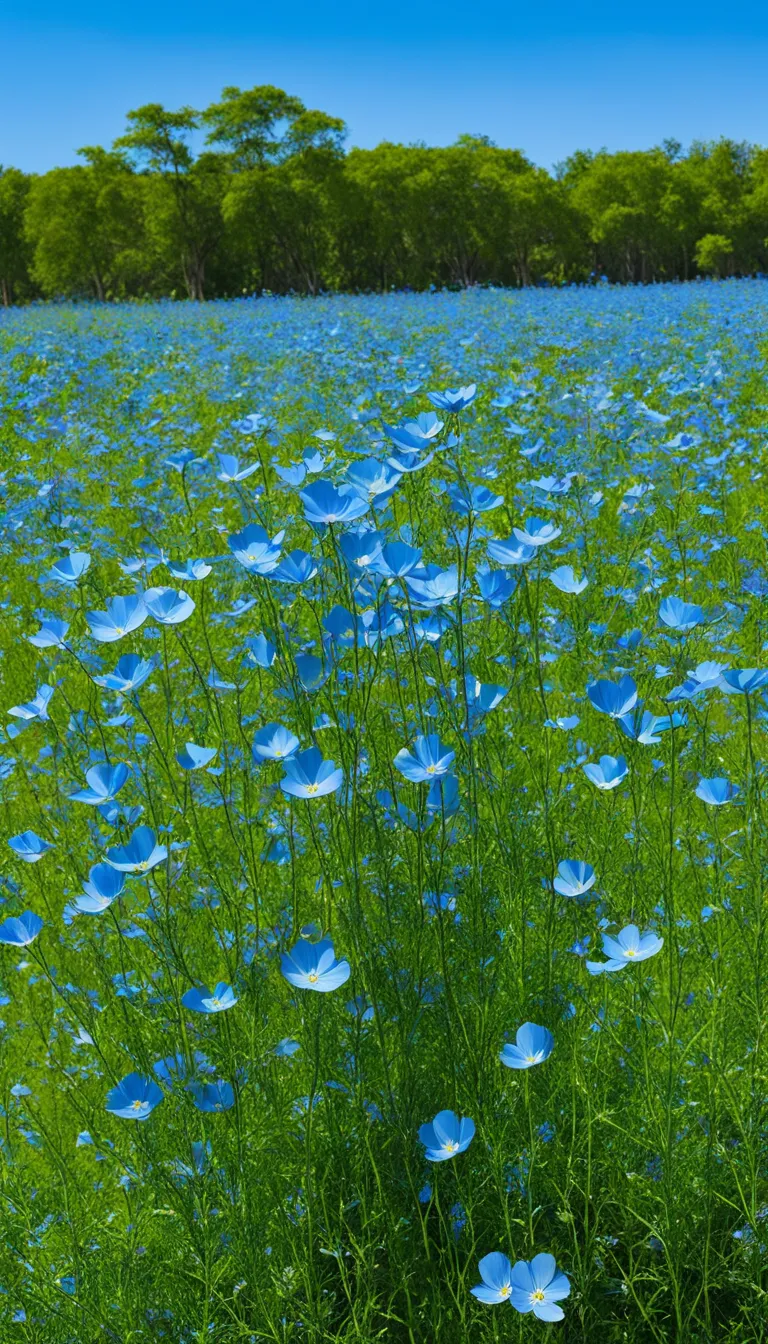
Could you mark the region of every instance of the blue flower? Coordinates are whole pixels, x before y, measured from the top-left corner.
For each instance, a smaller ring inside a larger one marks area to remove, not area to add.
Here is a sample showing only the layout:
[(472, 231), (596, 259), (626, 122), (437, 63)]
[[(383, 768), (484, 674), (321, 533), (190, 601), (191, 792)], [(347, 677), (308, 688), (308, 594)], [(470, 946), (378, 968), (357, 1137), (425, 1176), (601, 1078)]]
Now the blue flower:
[(90, 869), (88, 880), (83, 883), (84, 894), (75, 898), (73, 908), (76, 913), (98, 914), (103, 912), (121, 895), (125, 885), (125, 873), (117, 870), (107, 863), (99, 863)]
[(135, 654), (126, 654), (119, 659), (114, 673), (105, 674), (94, 678), (98, 685), (121, 694), (126, 694), (139, 688), (148, 678), (154, 670), (155, 664), (152, 659), (146, 660)]
[(592, 866), (581, 860), (568, 859), (561, 861), (558, 865), (558, 875), (554, 880), (554, 889), (561, 895), (572, 898), (577, 897), (585, 893), (593, 887), (595, 882), (595, 873)]
[(281, 954), (281, 970), (284, 977), (295, 987), (326, 993), (338, 988), (348, 980), (351, 972), (348, 961), (344, 960), (336, 961), (332, 940), (326, 938), (316, 943), (303, 939), (297, 942), (291, 950)]
[(119, 762), (116, 766), (102, 765), (95, 766), (86, 772), (86, 780), (88, 787), (69, 795), (70, 801), (76, 801), (92, 805), (101, 805), (114, 799), (125, 783), (130, 773), (128, 765)]
[(487, 545), (488, 555), (499, 563), (505, 565), (519, 566), (529, 563), (537, 553), (537, 546), (521, 542), (516, 539), (502, 540), (492, 539)]
[(368, 511), (370, 506), (368, 499), (364, 499), (349, 485), (336, 488), (331, 481), (320, 479), (310, 483), (299, 495), (304, 507), (306, 521), (321, 525), (350, 522), (360, 517)]
[(602, 790), (610, 790), (618, 786), (626, 777), (628, 773), (628, 767), (625, 759), (622, 755), (616, 758), (609, 755), (602, 755), (598, 764), (590, 762), (583, 765), (583, 770), (588, 779), (598, 788)]
[(669, 628), (680, 633), (687, 633), (705, 620), (705, 613), (700, 606), (686, 602), (674, 596), (665, 599), (661, 602), (659, 610), (659, 617), (662, 623)]
[(540, 1253), (530, 1261), (517, 1261), (511, 1272), (511, 1303), (519, 1313), (524, 1314), (531, 1312), (540, 1320), (551, 1322), (562, 1320), (565, 1314), (556, 1303), (570, 1294), (570, 1284), (566, 1276), (557, 1269), (555, 1257), (546, 1253)]
[(564, 593), (577, 595), (584, 591), (588, 585), (589, 580), (585, 577), (577, 579), (572, 567), (563, 565), (548, 574), (549, 581), (560, 591)]
[(482, 1282), (471, 1289), (472, 1295), (478, 1300), (486, 1304), (497, 1304), (511, 1300), (512, 1289), (512, 1265), (507, 1256), (499, 1252), (493, 1252), (483, 1257), (479, 1263), (479, 1270)]
[(234, 1091), (230, 1083), (222, 1080), (206, 1083), (195, 1080), (187, 1086), (192, 1095), (194, 1103), (197, 1109), (205, 1113), (221, 1112), (231, 1109), (234, 1105)]
[(224, 982), (218, 982), (212, 992), (205, 987), (188, 989), (182, 997), (181, 1001), (184, 1006), (194, 1011), (204, 1014), (215, 1014), (226, 1010), (236, 1005), (238, 1001), (233, 989)]
[(116, 641), (140, 627), (147, 618), (147, 609), (141, 596), (136, 594), (123, 597), (119, 595), (108, 602), (106, 612), (91, 611), (86, 614), (91, 635), (99, 642), (108, 643)]
[(0, 944), (23, 947), (31, 944), (38, 935), (43, 926), (43, 920), (31, 911), (25, 911), (20, 916), (8, 918), (0, 924)]
[(587, 961), (586, 966), (592, 976), (621, 969), (626, 965), (643, 961), (655, 955), (662, 948), (664, 940), (650, 931), (641, 935), (637, 926), (631, 924), (622, 929), (616, 938), (603, 934), (603, 953), (610, 959), (602, 963)]
[(219, 467), (218, 480), (227, 483), (239, 482), (247, 478), (259, 469), (259, 463), (251, 464), (241, 468), (236, 456), (227, 453), (217, 452)]
[(527, 1069), (546, 1060), (554, 1047), (554, 1037), (548, 1029), (526, 1021), (516, 1032), (516, 1042), (505, 1044), (500, 1054), (501, 1062), (510, 1068), (518, 1070)]
[(487, 487), (474, 485), (468, 486), (449, 484), (446, 489), (454, 511), (463, 517), (471, 515), (484, 513), (494, 510), (504, 504), (504, 497), (491, 492)]
[(151, 617), (161, 625), (167, 626), (180, 624), (189, 618), (195, 609), (195, 601), (182, 591), (177, 593), (169, 587), (154, 587), (146, 590), (144, 594), (144, 602)]
[(457, 389), (446, 389), (441, 392), (428, 392), (427, 396), (433, 406), (446, 413), (459, 413), (470, 405), (476, 396), (477, 388), (474, 383)]
[(547, 545), (558, 538), (563, 530), (551, 522), (536, 518), (532, 518), (525, 521), (523, 527), (513, 527), (513, 533), (519, 542), (527, 546), (532, 546), (536, 548)]
[(107, 1095), (106, 1110), (121, 1118), (145, 1120), (163, 1099), (163, 1091), (151, 1078), (143, 1076), (137, 1072), (133, 1072), (124, 1077)]
[(695, 791), (697, 797), (709, 805), (714, 806), (722, 806), (734, 800), (740, 792), (739, 788), (724, 777), (716, 777), (710, 779), (702, 778)]
[(617, 683), (605, 680), (593, 683), (586, 688), (590, 702), (599, 712), (604, 713), (615, 719), (619, 719), (630, 713), (637, 703), (638, 696), (637, 687), (631, 676), (624, 674)]
[(250, 523), (241, 532), (230, 535), (228, 539), (228, 546), (239, 563), (250, 572), (262, 575), (267, 575), (275, 570), (279, 562), (281, 542), (284, 534), (280, 533), (271, 540), (264, 528), (256, 524)]
[(177, 763), (185, 770), (189, 771), (206, 767), (217, 756), (218, 748), (207, 748), (199, 746), (191, 742), (187, 742), (183, 750), (176, 752)]
[(281, 725), (272, 723), (266, 725), (257, 731), (254, 737), (252, 751), (254, 763), (258, 763), (267, 760), (284, 760), (294, 755), (300, 745), (299, 738), (290, 730)]
[(455, 757), (455, 752), (443, 744), (437, 734), (416, 737), (413, 753), (404, 748), (399, 751), (394, 759), (394, 765), (400, 773), (413, 782), (430, 782), (436, 778), (447, 773)]
[(723, 671), (721, 680), (732, 690), (741, 694), (749, 694), (768, 685), (768, 669), (749, 668), (751, 669), (731, 669)]
[(167, 847), (157, 844), (154, 832), (149, 827), (141, 825), (133, 832), (127, 844), (109, 849), (106, 854), (106, 862), (119, 871), (130, 873), (139, 872), (147, 872), (167, 858)]
[(304, 551), (297, 549), (286, 555), (270, 576), (274, 579), (286, 583), (298, 585), (307, 583), (318, 573), (318, 565), (311, 555)]
[(29, 863), (37, 863), (49, 849), (54, 847), (30, 830), (26, 830), (20, 834), (9, 839), (9, 846), (18, 857)]
[(47, 617), (41, 624), (40, 630), (35, 634), (27, 637), (29, 643), (38, 648), (58, 647), (65, 648), (65, 641), (69, 626), (65, 621)]
[(69, 587), (74, 587), (87, 571), (90, 565), (90, 555), (85, 552), (73, 551), (53, 565), (49, 577)]
[(437, 565), (428, 565), (421, 571), (413, 571), (406, 576), (405, 581), (411, 598), (417, 606), (430, 609), (453, 602), (458, 595), (459, 589), (458, 567), (454, 565), (442, 570)]
[(427, 1161), (440, 1162), (451, 1159), (468, 1148), (475, 1134), (475, 1125), (472, 1119), (464, 1117), (460, 1119), (452, 1110), (443, 1110), (437, 1114), (432, 1122), (423, 1124), (419, 1129), (419, 1139), (425, 1147)]
[(343, 782), (343, 771), (335, 766), (334, 762), (324, 760), (318, 747), (311, 747), (285, 760), (285, 773), (281, 782), (281, 788), (287, 795), (301, 799), (319, 798), (337, 791)]
[(189, 582), (202, 580), (212, 572), (212, 566), (201, 559), (188, 559), (182, 563), (168, 563), (168, 569), (172, 576), (180, 580)]
[(12, 707), (7, 711), (9, 715), (24, 721), (23, 725), (9, 725), (7, 729), (9, 738), (13, 739), (19, 735), (23, 729), (24, 724), (36, 720), (45, 721), (49, 720), (48, 706), (56, 688), (44, 684), (39, 687), (33, 700)]

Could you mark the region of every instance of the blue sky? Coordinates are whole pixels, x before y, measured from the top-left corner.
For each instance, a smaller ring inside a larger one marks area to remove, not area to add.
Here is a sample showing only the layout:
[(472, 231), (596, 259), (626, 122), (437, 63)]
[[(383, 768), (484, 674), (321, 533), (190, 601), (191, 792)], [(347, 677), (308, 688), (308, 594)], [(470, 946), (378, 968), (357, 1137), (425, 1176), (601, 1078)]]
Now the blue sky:
[(203, 106), (217, 97), (224, 84), (274, 83), (348, 122), (350, 144), (371, 146), (383, 139), (448, 144), (462, 132), (483, 132), (501, 144), (523, 148), (537, 163), (549, 166), (577, 148), (641, 148), (673, 136), (682, 142), (725, 135), (768, 144), (768, 11), (764, 4), (650, 0), (637, 8), (621, 2), (482, 0), (460, 4), (453, 0), (340, 1), (302, 0), (264, 5), (259, 0), (115, 1), (3, 0), (0, 16), (0, 162), (35, 171), (76, 161), (75, 149), (86, 144), (109, 144), (124, 128), (124, 112), (147, 101)]

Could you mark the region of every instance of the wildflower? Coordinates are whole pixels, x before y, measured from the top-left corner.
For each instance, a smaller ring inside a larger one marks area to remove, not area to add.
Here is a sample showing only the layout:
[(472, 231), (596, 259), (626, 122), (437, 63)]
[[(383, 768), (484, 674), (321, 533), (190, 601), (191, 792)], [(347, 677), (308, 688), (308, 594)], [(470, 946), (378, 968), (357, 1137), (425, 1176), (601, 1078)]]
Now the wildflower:
[(334, 762), (324, 760), (318, 747), (311, 747), (285, 760), (285, 773), (281, 782), (281, 788), (287, 795), (301, 799), (319, 798), (338, 791), (343, 781), (343, 771), (335, 766)]
[(546, 1028), (527, 1022), (520, 1027), (516, 1034), (516, 1042), (505, 1044), (500, 1054), (500, 1059), (507, 1067), (518, 1070), (527, 1069), (546, 1060), (554, 1047), (554, 1038), (551, 1032)]
[(401, 774), (413, 782), (430, 782), (436, 777), (447, 773), (455, 757), (455, 752), (443, 744), (436, 733), (425, 736), (418, 736), (414, 744), (413, 754), (404, 748), (399, 751), (394, 759), (395, 766)]
[(621, 969), (626, 965), (646, 960), (656, 954), (662, 948), (664, 940), (652, 932), (647, 932), (641, 935), (637, 926), (632, 923), (620, 931), (616, 938), (603, 934), (603, 953), (610, 959), (602, 963), (587, 961), (586, 966), (592, 976)]
[(218, 982), (212, 992), (206, 988), (192, 988), (183, 995), (181, 1001), (184, 1006), (194, 1011), (204, 1014), (215, 1014), (226, 1010), (234, 1006), (238, 1001), (232, 988), (224, 982)]
[(107, 1095), (106, 1110), (121, 1118), (145, 1120), (163, 1099), (163, 1093), (160, 1087), (150, 1078), (143, 1076), (137, 1072), (133, 1072), (125, 1076)]
[(422, 1125), (419, 1130), (419, 1139), (425, 1146), (427, 1160), (434, 1162), (449, 1160), (467, 1149), (475, 1134), (475, 1124), (469, 1117), (458, 1118), (452, 1110), (443, 1110), (436, 1115), (433, 1121)]
[(302, 938), (291, 950), (281, 955), (281, 968), (283, 976), (295, 987), (325, 993), (338, 988), (348, 980), (351, 972), (348, 960), (336, 960), (332, 941), (327, 938), (315, 943)]

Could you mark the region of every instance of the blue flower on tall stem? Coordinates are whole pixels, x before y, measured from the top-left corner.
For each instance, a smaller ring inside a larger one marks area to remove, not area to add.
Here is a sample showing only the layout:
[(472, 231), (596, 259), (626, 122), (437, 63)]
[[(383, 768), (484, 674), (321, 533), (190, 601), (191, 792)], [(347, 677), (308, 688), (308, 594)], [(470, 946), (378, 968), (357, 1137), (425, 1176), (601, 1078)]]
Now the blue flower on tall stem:
[(344, 959), (340, 960), (336, 959), (332, 941), (327, 938), (315, 943), (302, 938), (287, 952), (281, 953), (281, 970), (284, 977), (295, 987), (323, 993), (330, 992), (345, 983), (351, 975), (349, 962)]
[(107, 1111), (121, 1118), (143, 1121), (147, 1119), (150, 1114), (163, 1099), (163, 1091), (152, 1079), (134, 1071), (126, 1076), (108, 1092), (106, 1107)]
[(465, 1117), (459, 1118), (452, 1110), (443, 1110), (436, 1115), (433, 1121), (419, 1126), (419, 1139), (425, 1147), (427, 1161), (440, 1162), (451, 1159), (468, 1148), (475, 1134), (475, 1125), (472, 1119)]

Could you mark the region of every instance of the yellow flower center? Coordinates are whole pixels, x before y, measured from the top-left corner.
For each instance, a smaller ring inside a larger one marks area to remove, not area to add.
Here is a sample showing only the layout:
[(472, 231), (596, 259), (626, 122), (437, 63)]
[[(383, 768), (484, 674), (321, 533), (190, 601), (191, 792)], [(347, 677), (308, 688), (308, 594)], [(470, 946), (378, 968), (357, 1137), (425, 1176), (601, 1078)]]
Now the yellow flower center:
[(317, 791), (319, 786), (316, 782), (306, 785), (308, 794), (315, 794)]
[(221, 1003), (220, 999), (215, 995), (210, 1001), (211, 1007), (219, 1009), (221, 1007)]
[(534, 1055), (529, 1054), (526, 1058), (526, 1062), (530, 1064), (537, 1062)]
[(506, 1298), (510, 1295), (511, 1291), (511, 1285), (505, 1284), (500, 1290), (500, 1297)]
[(148, 861), (145, 860), (140, 862), (137, 866), (138, 870), (143, 871), (148, 871)]
[(143, 1105), (142, 1101), (137, 1099), (133, 1101), (131, 1105), (131, 1109), (135, 1111), (140, 1111)]
[(458, 1150), (458, 1143), (451, 1141), (447, 1141), (445, 1145), (445, 1149), (449, 1152), (453, 1152)]
[(124, 628), (120, 626), (115, 626), (115, 632), (119, 634), (120, 635), (124, 634)]
[(430, 774), (434, 774), (436, 770), (435, 765), (427, 765), (426, 768), (426, 773)]
[(309, 982), (313, 984), (318, 981), (318, 975), (313, 972), (308, 975)]
[(545, 1300), (545, 1294), (541, 1289), (537, 1289), (532, 1293), (530, 1301), (535, 1302), (541, 1302)]
[(625, 951), (626, 957), (631, 958), (636, 957), (636, 949), (630, 948)]

